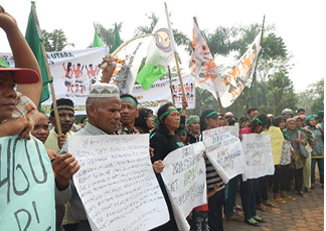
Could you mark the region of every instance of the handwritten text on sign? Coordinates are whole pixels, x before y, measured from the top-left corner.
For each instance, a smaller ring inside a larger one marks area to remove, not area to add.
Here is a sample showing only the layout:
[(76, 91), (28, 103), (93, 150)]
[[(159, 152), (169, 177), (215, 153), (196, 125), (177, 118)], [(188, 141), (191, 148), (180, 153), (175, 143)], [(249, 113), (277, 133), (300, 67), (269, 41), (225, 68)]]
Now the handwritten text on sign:
[(16, 136), (0, 138), (0, 230), (21, 231), (21, 230), (28, 231), (42, 230), (46, 231), (55, 230), (55, 218), (54, 214), (55, 210), (54, 201), (54, 178), (49, 158), (42, 143), (34, 138), (31, 140), (24, 140)]
[(214, 167), (221, 177), (224, 183), (226, 183), (231, 179), (240, 174), (244, 173), (245, 168), (244, 163), (244, 155), (241, 143), (239, 139), (236, 135), (238, 131), (237, 126), (227, 126), (223, 127), (220, 127), (213, 129), (203, 131), (203, 140), (205, 144), (206, 148), (206, 154), (208, 158)]
[(185, 218), (187, 217), (193, 208), (206, 203), (207, 194), (206, 191), (206, 185), (205, 164), (202, 156), (205, 149), (204, 143), (200, 142), (177, 149), (170, 153), (168, 155), (163, 161), (165, 168), (161, 174), (172, 204), (179, 230), (187, 230), (184, 225), (187, 226)]
[(244, 134), (242, 142), (243, 148), (245, 155), (245, 171), (244, 178), (250, 179), (257, 178), (267, 175), (274, 175), (274, 166), (273, 157), (271, 149), (271, 142), (269, 134)]
[(76, 186), (91, 223), (93, 231), (100, 230), (148, 230), (166, 222), (169, 220), (168, 211), (160, 188), (151, 165), (149, 153), (149, 139), (148, 135), (106, 135), (102, 136), (72, 136), (69, 140), (69, 151), (73, 154), (80, 164), (80, 169), (74, 176), (74, 182)]

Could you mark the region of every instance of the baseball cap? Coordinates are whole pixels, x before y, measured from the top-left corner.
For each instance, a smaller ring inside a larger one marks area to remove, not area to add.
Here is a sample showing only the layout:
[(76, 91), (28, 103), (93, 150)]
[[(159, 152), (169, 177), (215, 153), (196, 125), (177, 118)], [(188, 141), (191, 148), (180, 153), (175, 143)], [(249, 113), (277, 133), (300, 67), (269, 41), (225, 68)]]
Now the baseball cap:
[(37, 73), (34, 70), (25, 68), (11, 68), (8, 63), (4, 58), (0, 56), (0, 73), (7, 72), (5, 73), (9, 73), (9, 76), (13, 78), (14, 82), (17, 84), (29, 84), (36, 83), (39, 81), (39, 77)]

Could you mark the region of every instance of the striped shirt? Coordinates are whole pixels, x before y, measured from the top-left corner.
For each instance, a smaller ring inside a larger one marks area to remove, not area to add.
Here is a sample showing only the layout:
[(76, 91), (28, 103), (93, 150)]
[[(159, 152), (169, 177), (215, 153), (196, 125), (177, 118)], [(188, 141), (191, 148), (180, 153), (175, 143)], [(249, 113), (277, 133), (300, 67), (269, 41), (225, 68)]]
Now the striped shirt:
[(211, 163), (208, 159), (209, 158), (205, 157), (206, 173), (206, 177), (207, 187), (209, 190), (215, 188), (213, 187), (217, 184), (219, 187), (218, 191), (222, 190), (225, 186), (224, 183), (221, 178), (216, 171)]

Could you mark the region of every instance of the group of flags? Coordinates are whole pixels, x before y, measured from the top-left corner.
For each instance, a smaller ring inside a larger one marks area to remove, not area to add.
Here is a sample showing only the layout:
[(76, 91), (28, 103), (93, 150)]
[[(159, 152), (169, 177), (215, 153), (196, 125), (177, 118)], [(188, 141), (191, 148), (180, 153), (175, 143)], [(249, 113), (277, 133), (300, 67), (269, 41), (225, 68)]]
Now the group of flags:
[[(241, 57), (236, 66), (231, 69), (226, 75), (220, 76), (218, 72), (217, 66), (204, 38), (202, 37), (196, 21), (194, 19), (193, 32), (193, 40), (192, 44), (193, 52), (191, 58), (191, 64), (190, 71), (196, 82), (196, 86), (210, 91), (214, 97), (220, 101), (223, 107), (228, 107), (237, 99), (245, 87), (251, 86), (250, 84), (260, 49), (260, 45), (261, 33), (258, 34), (255, 40), (249, 47), (246, 53)], [(152, 32), (153, 37), (149, 45), (146, 61), (144, 67), (138, 72), (141, 62), (141, 58), (136, 59), (136, 53), (142, 43), (140, 43), (135, 51), (128, 56), (129, 61), (123, 61), (117, 65), (118, 70), (115, 77), (111, 80), (120, 87), (122, 82), (124, 82), (124, 88), (127, 84), (129, 89), (123, 89), (123, 93), (131, 93), (133, 86), (135, 80), (140, 84), (144, 90), (148, 90), (156, 80), (165, 75), (166, 67), (172, 62), (176, 52), (176, 47), (166, 6), (162, 17), (160, 17)], [(31, 11), (29, 16), (27, 28), (25, 37), (33, 52), (38, 62), (41, 69), (43, 83), (43, 87), (40, 102), (41, 103), (49, 98), (50, 94), (48, 85), (52, 81), (46, 68), (47, 63), (42, 36), (37, 17), (34, 2), (32, 2)], [(123, 43), (120, 37), (118, 25), (115, 24), (114, 34), (116, 39), (110, 50), (110, 54)], [(100, 47), (104, 46), (95, 29), (93, 47)], [(174, 62), (179, 62), (176, 58)]]

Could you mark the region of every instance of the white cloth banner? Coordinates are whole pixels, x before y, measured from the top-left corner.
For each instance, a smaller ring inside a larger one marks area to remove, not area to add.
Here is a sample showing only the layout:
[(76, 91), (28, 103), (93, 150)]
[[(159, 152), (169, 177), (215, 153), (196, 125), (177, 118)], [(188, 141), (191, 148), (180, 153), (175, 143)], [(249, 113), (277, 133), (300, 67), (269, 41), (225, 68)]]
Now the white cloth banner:
[[(140, 85), (135, 85), (132, 94), (135, 98), (136, 97), (139, 103), (139, 107), (145, 107), (150, 108), (155, 111), (162, 105), (168, 102), (172, 102), (172, 99), (170, 87), (170, 82), (168, 78), (163, 80), (159, 80), (154, 83), (149, 90), (143, 90)], [(186, 97), (188, 104), (187, 109), (195, 109), (195, 85), (191, 75), (186, 75), (182, 77), (185, 90)], [(175, 103), (176, 108), (182, 108), (182, 92), (180, 82), (178, 77), (174, 77), (172, 80), (172, 86)]]
[(244, 134), (243, 137), (242, 143), (245, 156), (245, 172), (243, 175), (243, 179), (253, 179), (261, 177), (267, 175), (274, 175), (274, 165), (273, 156), (271, 148), (271, 142), (269, 134)]
[(201, 142), (200, 142), (177, 149), (169, 154), (163, 161), (165, 168), (161, 174), (171, 202), (174, 214), (179, 230), (189, 230), (189, 226), (186, 220), (186, 218), (192, 210), (193, 208), (207, 203), (206, 181), (205, 166), (204, 160), (202, 156), (205, 149), (205, 145)]
[(69, 152), (73, 153), (80, 165), (80, 169), (74, 176), (74, 182), (85, 209), (93, 231), (101, 231), (114, 230), (118, 231), (127, 230), (149, 230), (165, 223), (169, 220), (168, 210), (161, 190), (153, 170), (149, 155), (149, 135), (124, 135), (116, 136), (112, 135), (96, 136), (73, 136), (69, 138)]
[[(53, 78), (53, 83), (56, 99), (63, 98), (69, 98), (74, 102), (75, 114), (77, 115), (82, 114), (86, 114), (85, 109), (85, 103), (91, 84), (98, 80), (102, 75), (99, 67), (103, 58), (107, 54), (107, 50), (104, 46), (99, 48), (91, 48), (82, 50), (53, 52), (46, 52), (51, 74)], [(49, 114), (52, 101), (51, 97), (42, 103), (42, 110)], [(11, 66), (14, 66), (14, 61), (11, 53), (0, 53), (0, 55), (4, 56)]]
[(239, 131), (239, 126), (226, 126), (224, 127), (220, 127), (213, 129), (203, 131), (203, 141), (206, 147), (206, 155), (209, 160), (222, 179), (224, 183), (228, 183), (229, 180), (240, 174), (243, 174), (245, 170), (244, 155), (241, 142), (238, 137)]

